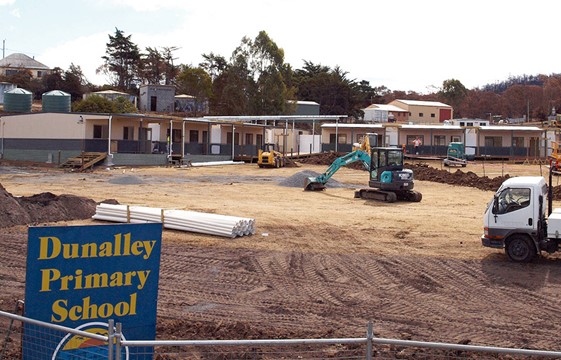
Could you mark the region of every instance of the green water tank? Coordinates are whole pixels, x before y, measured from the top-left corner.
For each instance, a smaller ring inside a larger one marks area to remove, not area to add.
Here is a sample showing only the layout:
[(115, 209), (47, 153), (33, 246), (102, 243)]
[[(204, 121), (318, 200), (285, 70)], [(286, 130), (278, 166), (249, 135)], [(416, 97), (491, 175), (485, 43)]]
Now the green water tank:
[(42, 94), (42, 112), (71, 112), (71, 95), (65, 92), (58, 90), (54, 90)]
[(8, 112), (25, 113), (31, 112), (32, 106), (32, 99), (33, 95), (30, 91), (20, 88), (16, 88), (11, 90), (4, 93), (4, 112)]

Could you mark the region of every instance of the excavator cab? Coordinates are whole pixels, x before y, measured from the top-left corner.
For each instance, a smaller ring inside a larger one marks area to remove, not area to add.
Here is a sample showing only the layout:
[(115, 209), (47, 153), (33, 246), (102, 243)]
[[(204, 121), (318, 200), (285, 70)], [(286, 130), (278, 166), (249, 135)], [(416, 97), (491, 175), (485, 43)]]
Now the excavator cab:
[(402, 148), (388, 147), (383, 148), (371, 147), (371, 158), (369, 187), (376, 188), (381, 190), (398, 191), (408, 191), (413, 189), (413, 170), (403, 168), (404, 158)]

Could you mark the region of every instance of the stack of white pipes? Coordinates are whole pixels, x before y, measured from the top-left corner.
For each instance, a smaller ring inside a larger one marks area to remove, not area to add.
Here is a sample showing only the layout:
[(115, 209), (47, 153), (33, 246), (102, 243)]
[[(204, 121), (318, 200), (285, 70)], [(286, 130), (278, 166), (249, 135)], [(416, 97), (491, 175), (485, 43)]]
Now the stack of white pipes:
[(255, 219), (190, 211), (180, 210), (166, 210), (159, 208), (155, 208), (139, 206), (119, 205), (106, 204), (102, 203), (96, 206), (96, 212), (92, 218), (98, 220), (127, 223), (146, 223), (161, 222), (165, 228), (184, 231), (202, 233), (233, 238), (239, 236), (250, 235), (255, 234)]

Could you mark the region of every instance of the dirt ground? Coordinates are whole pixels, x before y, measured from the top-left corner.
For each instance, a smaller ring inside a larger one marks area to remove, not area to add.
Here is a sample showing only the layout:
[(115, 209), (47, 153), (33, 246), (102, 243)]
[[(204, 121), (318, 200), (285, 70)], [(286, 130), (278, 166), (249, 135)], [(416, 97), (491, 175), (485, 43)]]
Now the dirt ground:
[[(509, 261), (504, 252), (480, 246), (483, 212), (495, 189), (505, 176), (547, 175), (544, 165), (472, 162), (465, 168), (443, 168), (438, 162), (410, 161), (416, 175), (415, 189), (424, 195), (420, 203), (399, 202), (391, 204), (354, 199), (354, 190), (367, 186), (368, 173), (360, 169), (342, 168), (333, 177), (332, 186), (321, 192), (303, 192), (302, 172), (323, 173), (327, 166), (309, 164), (278, 169), (261, 169), (255, 164), (176, 168), (157, 167), (108, 169), (100, 167), (89, 173), (72, 173), (49, 167), (0, 165), (0, 218), (0, 310), (13, 312), (15, 301), (24, 298), (27, 224), (104, 224), (90, 219), (96, 203), (109, 199), (124, 204), (188, 210), (255, 218), (257, 231), (255, 235), (232, 239), (193, 233), (164, 230), (161, 262), (157, 335), (159, 339), (218, 339), (364, 337), (368, 320), (373, 322), (376, 335), (380, 337), (553, 350), (561, 350), (559, 342), (561, 303), (561, 255), (546, 255), (530, 264), (516, 264)], [(65, 214), (62, 218), (30, 218), (18, 226), (13, 219), (28, 216), (31, 205), (34, 213)], [(459, 179), (473, 178), (470, 184), (454, 185), (443, 179), (450, 176)], [(68, 207), (82, 209), (81, 216), (65, 212)], [(32, 201), (34, 195), (42, 201)]]

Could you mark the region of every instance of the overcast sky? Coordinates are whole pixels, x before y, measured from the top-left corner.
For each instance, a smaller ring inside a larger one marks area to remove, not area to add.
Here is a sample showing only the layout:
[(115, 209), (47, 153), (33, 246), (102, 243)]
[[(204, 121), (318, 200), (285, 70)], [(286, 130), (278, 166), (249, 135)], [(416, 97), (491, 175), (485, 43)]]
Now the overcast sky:
[(437, 90), (445, 79), (458, 79), (469, 89), (508, 79), (511, 76), (561, 73), (560, 24), (561, 2), (552, 0), (515, 1), (483, 0), (395, 0), (391, 1), (359, 0), (336, 1), (328, 0), (114, 0), (0, 0), (0, 40), (4, 40), (5, 56), (14, 53), (24, 53), (52, 68), (57, 66), (66, 71), (71, 63), (81, 67), (88, 80), (96, 84), (106, 84), (106, 79), (95, 74), (96, 68), (102, 65), (109, 36), (118, 28), (143, 50), (147, 47), (178, 47), (176, 64), (198, 65), (202, 60), (201, 54), (215, 53), (228, 58), (244, 36), (254, 39), (262, 29), (285, 51), (285, 61), (295, 69), (302, 68), (304, 60), (330, 67), (338, 66), (348, 73), (348, 79), (368, 80), (373, 87), (384, 85), (390, 89), (428, 93)]

